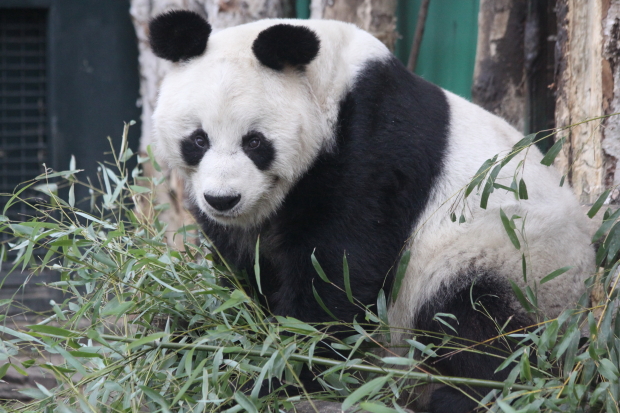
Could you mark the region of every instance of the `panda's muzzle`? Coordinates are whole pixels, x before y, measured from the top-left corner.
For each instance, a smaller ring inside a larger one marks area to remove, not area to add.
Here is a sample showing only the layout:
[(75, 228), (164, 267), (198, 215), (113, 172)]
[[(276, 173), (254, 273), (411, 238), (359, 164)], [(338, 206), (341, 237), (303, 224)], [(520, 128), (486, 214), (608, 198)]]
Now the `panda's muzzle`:
[(241, 198), (240, 194), (233, 196), (212, 196), (204, 193), (204, 197), (207, 203), (216, 210), (222, 212), (227, 211), (231, 209), (238, 204)]

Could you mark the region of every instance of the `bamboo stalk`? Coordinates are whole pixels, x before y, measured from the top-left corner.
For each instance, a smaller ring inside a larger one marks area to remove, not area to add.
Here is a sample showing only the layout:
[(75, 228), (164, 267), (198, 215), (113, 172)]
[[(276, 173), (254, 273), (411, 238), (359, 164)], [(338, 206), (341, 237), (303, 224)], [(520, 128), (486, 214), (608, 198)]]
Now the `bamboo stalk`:
[[(438, 383), (458, 385), (464, 385), (496, 389), (503, 389), (506, 383), (496, 381), (468, 378), (454, 377), (407, 371), (399, 369), (377, 367), (365, 364), (357, 364), (359, 365), (348, 366), (347, 369), (370, 373), (387, 374), (391, 374), (398, 377), (413, 379), (426, 383)], [(261, 354), (261, 351), (208, 345), (194, 345), (190, 343), (161, 343), (157, 344), (153, 342), (143, 344), (155, 348), (164, 348), (178, 350), (192, 349), (202, 351), (214, 352), (224, 348), (227, 353), (244, 354), (244, 355), (265, 358), (271, 357), (274, 353), (273, 351), (267, 351)], [(293, 354), (289, 356), (290, 360), (315, 364), (332, 367), (339, 366), (342, 362), (322, 357), (311, 357), (298, 354)], [(137, 339), (102, 334), (100, 337), (106, 340), (110, 341), (131, 343), (137, 341)], [(524, 385), (513, 384), (510, 389), (533, 391), (536, 387)]]

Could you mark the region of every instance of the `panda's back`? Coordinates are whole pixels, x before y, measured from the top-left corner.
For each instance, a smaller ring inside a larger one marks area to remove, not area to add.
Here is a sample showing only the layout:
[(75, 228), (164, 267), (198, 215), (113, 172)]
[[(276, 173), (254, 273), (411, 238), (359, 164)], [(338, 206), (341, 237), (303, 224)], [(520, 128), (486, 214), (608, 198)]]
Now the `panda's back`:
[[(410, 244), (412, 255), (399, 299), (390, 312), (395, 325), (413, 319), (424, 305), (445, 293), (447, 286), (451, 284), (457, 289), (468, 283), (472, 283), (477, 274), (513, 280), (522, 288), (528, 285), (534, 289), (533, 284), (558, 268), (572, 266), (570, 271), (550, 282), (538, 286), (539, 305), (545, 316), (556, 316), (568, 306), (576, 302), (585, 289), (583, 281), (592, 274), (594, 256), (585, 216), (568, 184), (560, 186), (561, 176), (555, 168), (541, 165), (542, 155), (534, 145), (517, 156), (502, 169), (496, 182), (509, 188), (519, 163), (523, 162), (522, 173), (517, 176), (517, 183), (522, 177), (527, 187), (528, 200), (518, 200), (512, 192), (496, 188), (490, 196), (485, 210), (479, 206), (484, 183), (463, 200), (464, 191), (485, 161), (499, 154), (498, 161), (509, 154), (512, 147), (524, 137), (504, 120), (449, 92), (444, 91), (450, 108), (450, 129), (442, 174), (438, 178), (425, 210), (413, 229)], [(519, 235), (521, 249), (514, 246), (507, 234), (500, 216), (500, 209), (510, 218), (518, 216), (514, 221), (519, 231), (524, 228), (525, 239)], [(522, 254), (527, 258), (527, 284), (522, 275)], [(457, 222), (450, 220), (451, 211), (455, 213)], [(466, 223), (458, 223), (462, 213)]]

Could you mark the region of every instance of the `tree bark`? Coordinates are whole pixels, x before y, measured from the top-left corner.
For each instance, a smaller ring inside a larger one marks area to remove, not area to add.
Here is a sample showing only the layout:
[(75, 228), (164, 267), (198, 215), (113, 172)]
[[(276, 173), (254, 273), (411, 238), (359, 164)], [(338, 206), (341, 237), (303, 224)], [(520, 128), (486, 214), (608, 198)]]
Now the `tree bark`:
[(502, 117), (519, 130), (524, 130), (526, 101), (524, 60), (524, 25), (527, 14), (527, 0), (481, 0), (478, 19), (479, 25), (477, 51), (472, 90), (472, 100), (489, 111)]
[(393, 52), (397, 36), (396, 31), (396, 21), (395, 12), (397, 4), (397, 0), (312, 0), (311, 5), (311, 18), (316, 19), (330, 19), (343, 21), (356, 24), (360, 28), (369, 32), (380, 40)]
[(581, 123), (586, 120), (617, 112), (620, 93), (614, 84), (617, 77), (618, 18), (620, 18), (619, 0), (594, 0), (585, 2), (577, 0), (559, 0), (557, 9), (558, 15), (557, 72), (556, 127), (563, 128), (574, 125), (557, 136), (566, 138), (567, 142), (555, 163), (565, 175), (583, 204), (592, 204), (604, 190), (615, 183), (616, 160), (620, 155), (620, 145), (618, 133), (618, 117)]
[[(192, 10), (208, 18), (214, 32), (229, 27), (253, 21), (261, 18), (292, 17), (293, 7), (293, 0), (131, 0), (130, 11), (139, 42), (139, 57), (141, 81), (140, 89), (141, 99), (139, 103), (142, 108), (142, 131), (139, 152), (145, 157), (147, 146), (151, 144), (152, 127), (151, 118), (156, 102), (159, 86), (164, 76), (171, 67), (171, 63), (158, 58), (152, 52), (148, 43), (148, 22), (155, 16), (163, 12), (174, 9), (187, 9)], [(177, 247), (182, 247), (182, 237), (173, 238), (178, 229), (193, 222), (184, 205), (184, 183), (180, 176), (174, 171), (167, 170), (162, 164), (162, 173), (158, 173), (150, 166), (145, 166), (144, 175), (158, 180), (162, 174), (166, 177), (165, 184), (153, 187), (157, 204), (169, 204), (169, 208), (160, 214), (160, 219), (167, 224), (168, 243)], [(139, 206), (140, 212), (149, 217), (153, 215), (152, 205), (143, 201)]]

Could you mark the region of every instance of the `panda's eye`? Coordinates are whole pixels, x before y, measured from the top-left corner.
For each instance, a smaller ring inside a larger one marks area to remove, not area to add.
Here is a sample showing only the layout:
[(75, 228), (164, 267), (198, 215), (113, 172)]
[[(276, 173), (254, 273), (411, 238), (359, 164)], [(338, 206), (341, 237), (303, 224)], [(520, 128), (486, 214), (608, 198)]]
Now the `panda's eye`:
[(205, 148), (208, 144), (206, 137), (201, 135), (197, 135), (196, 137), (195, 135), (194, 141), (195, 145), (199, 147), (200, 148)]
[(249, 149), (257, 149), (260, 145), (261, 141), (259, 137), (252, 137), (247, 143), (248, 150)]

